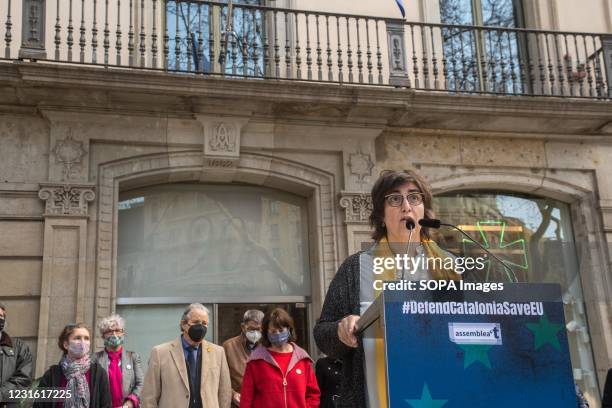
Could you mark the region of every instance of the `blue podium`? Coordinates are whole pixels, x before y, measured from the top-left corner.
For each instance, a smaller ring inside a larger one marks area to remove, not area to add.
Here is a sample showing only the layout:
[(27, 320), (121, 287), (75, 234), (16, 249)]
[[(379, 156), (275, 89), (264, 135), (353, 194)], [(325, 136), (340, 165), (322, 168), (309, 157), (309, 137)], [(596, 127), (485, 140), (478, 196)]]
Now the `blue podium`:
[(378, 333), (382, 332), (385, 354), (387, 396), (389, 407), (420, 408), (428, 407), (461, 408), (509, 408), (540, 407), (573, 408), (577, 406), (568, 345), (560, 286), (556, 284), (505, 283), (502, 291), (422, 290), (384, 291), (360, 318), (358, 325), (364, 329), (363, 336), (374, 336), (378, 325)]

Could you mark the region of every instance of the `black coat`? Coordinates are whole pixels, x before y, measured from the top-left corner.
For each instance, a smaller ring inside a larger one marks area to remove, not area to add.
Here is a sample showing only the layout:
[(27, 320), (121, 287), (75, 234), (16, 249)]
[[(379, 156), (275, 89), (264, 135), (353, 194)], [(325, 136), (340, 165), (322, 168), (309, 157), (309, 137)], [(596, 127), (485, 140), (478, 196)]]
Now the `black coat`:
[[(0, 340), (0, 401), (8, 397), (8, 391), (17, 389), (28, 388), (31, 383), (32, 361), (32, 356), (28, 347), (23, 341), (17, 338), (12, 338), (6, 333), (2, 333)], [(16, 403), (8, 404), (0, 402), (0, 407), (9, 406), (9, 407), (16, 406)]]
[(342, 361), (328, 357), (318, 359), (315, 366), (316, 377), (321, 393), (320, 404), (320, 408), (335, 408), (335, 401), (340, 397), (340, 389), (343, 377), (342, 366)]
[[(112, 408), (112, 405), (108, 375), (105, 369), (100, 366), (96, 361), (93, 361), (90, 370), (90, 379), (89, 383), (90, 391), (90, 408)], [(42, 376), (38, 385), (39, 388), (56, 388), (60, 387), (63, 375), (60, 365), (53, 365)], [(55, 404), (50, 402), (36, 402), (32, 408), (53, 408)]]
[(314, 337), (319, 349), (330, 357), (341, 359), (343, 363), (343, 379), (340, 390), (341, 397), (337, 401), (337, 407), (356, 408), (366, 408), (366, 401), (364, 365), (364, 353), (363, 344), (360, 337), (358, 337), (358, 348), (350, 348), (340, 341), (337, 334), (338, 322), (347, 315), (360, 315), (359, 293), (360, 289), (360, 259), (361, 251), (348, 257), (340, 267), (330, 285), (325, 299), (320, 318), (314, 328)]

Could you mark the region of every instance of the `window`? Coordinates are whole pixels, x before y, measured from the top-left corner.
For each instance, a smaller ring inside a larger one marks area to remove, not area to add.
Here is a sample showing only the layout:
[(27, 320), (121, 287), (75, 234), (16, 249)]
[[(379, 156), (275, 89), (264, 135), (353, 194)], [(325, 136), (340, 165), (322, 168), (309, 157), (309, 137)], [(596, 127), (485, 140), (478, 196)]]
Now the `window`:
[[(301, 321), (303, 337), (300, 344), (308, 346), (305, 327), (311, 292), (309, 261), (302, 253), (308, 253), (306, 199), (267, 188), (229, 185), (172, 184), (151, 187), (122, 193), (118, 204), (117, 311), (127, 319), (128, 340), (126, 346), (142, 354), (146, 363), (151, 346), (175, 339), (179, 333), (179, 321), (184, 307), (191, 302), (203, 302), (211, 312), (207, 339), (219, 342), (240, 327), (234, 315), (245, 312), (247, 304), (279, 305), (293, 310), (294, 305), (302, 305), (293, 317)], [(296, 227), (300, 230), (295, 239), (283, 239)], [(279, 210), (270, 216), (270, 202)]]
[[(223, 5), (216, 5), (194, 1), (166, 1), (166, 30), (168, 37), (168, 54), (167, 63), (168, 69), (182, 71), (213, 72), (212, 64), (220, 64), (219, 56), (224, 46), (227, 51), (224, 62), (226, 74), (233, 74), (253, 76), (263, 76), (263, 52), (264, 14), (257, 9), (243, 6), (257, 6), (261, 4), (262, 0), (233, 0), (232, 25), (232, 31), (226, 46), (224, 44), (226, 28), (228, 21), (228, 7)], [(219, 72), (219, 68), (213, 71)]]
[[(434, 205), (437, 217), (452, 224), (458, 225), (472, 237), (509, 264), (516, 273), (519, 281), (560, 283), (562, 291), (574, 376), (583, 391), (595, 396), (598, 392), (580, 277), (576, 246), (574, 240), (569, 205), (552, 199), (502, 192), (459, 192), (435, 196)], [(458, 255), (483, 256), (484, 252), (464, 238), (460, 234), (449, 229), (440, 228), (442, 246)], [(482, 272), (472, 271), (472, 278), (478, 281), (509, 281), (508, 273), (493, 259)]]
[[(206, 298), (232, 297), (256, 301), (258, 296), (295, 296), (303, 298), (310, 296), (309, 262), (306, 258), (298, 256), (301, 246), (307, 245), (306, 218), (306, 204), (304, 199), (269, 189), (248, 187), (196, 185), (181, 184), (160, 186), (125, 194), (125, 199), (119, 203), (118, 269), (117, 296), (127, 302), (131, 298), (189, 297)], [(283, 230), (293, 228), (297, 222), (300, 227), (299, 239), (283, 240)], [(280, 211), (277, 217), (268, 217), (268, 201), (277, 201)], [(278, 248), (283, 256), (275, 257), (272, 248)]]
[(519, 0), (440, 0), (440, 9), (441, 23), (453, 26), (442, 28), (442, 38), (447, 70), (448, 89), (469, 92), (479, 92), (519, 93), (524, 92), (521, 73), (520, 39), (516, 32), (493, 29), (478, 29), (470, 26), (509, 28), (521, 27), (521, 6)]

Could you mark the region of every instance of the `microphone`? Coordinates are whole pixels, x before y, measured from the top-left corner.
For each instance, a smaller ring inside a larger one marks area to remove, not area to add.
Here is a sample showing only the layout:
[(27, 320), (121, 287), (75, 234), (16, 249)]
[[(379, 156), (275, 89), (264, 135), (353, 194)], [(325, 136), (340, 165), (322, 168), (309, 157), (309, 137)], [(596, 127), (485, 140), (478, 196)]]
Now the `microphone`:
[[(409, 236), (407, 250), (407, 254), (410, 247), (410, 246), (412, 235), (416, 226), (415, 222), (411, 219), (407, 219), (405, 224), (407, 229), (409, 230)], [(405, 271), (402, 267), (402, 275), (401, 279), (404, 280)]]
[(441, 226), (445, 226), (449, 227), (458, 231), (496, 260), (501, 264), (510, 275), (514, 282), (518, 282), (515, 272), (502, 260), (482, 245), (482, 244), (475, 240), (468, 234), (460, 228), (452, 224), (443, 223), (438, 219), (419, 219), (419, 225), (423, 227), (437, 229)]
[(419, 219), (419, 224), (423, 227), (438, 229), (442, 225), (440, 220), (436, 219), (421, 219), (420, 221)]

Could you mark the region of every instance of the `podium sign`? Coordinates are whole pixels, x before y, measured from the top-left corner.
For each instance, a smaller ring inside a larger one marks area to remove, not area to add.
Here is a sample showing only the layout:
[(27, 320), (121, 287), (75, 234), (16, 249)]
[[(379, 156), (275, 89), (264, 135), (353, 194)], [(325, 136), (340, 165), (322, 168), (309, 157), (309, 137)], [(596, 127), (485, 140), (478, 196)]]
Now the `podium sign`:
[[(450, 290), (426, 291), (384, 291), (360, 319), (360, 326), (367, 326), (379, 318), (383, 328), (386, 357), (387, 393), (390, 407), (498, 408), (537, 407), (573, 408), (577, 406), (565, 325), (560, 286), (555, 284), (504, 283), (504, 290), (491, 292)], [(365, 335), (371, 334), (373, 330), (366, 330)]]

